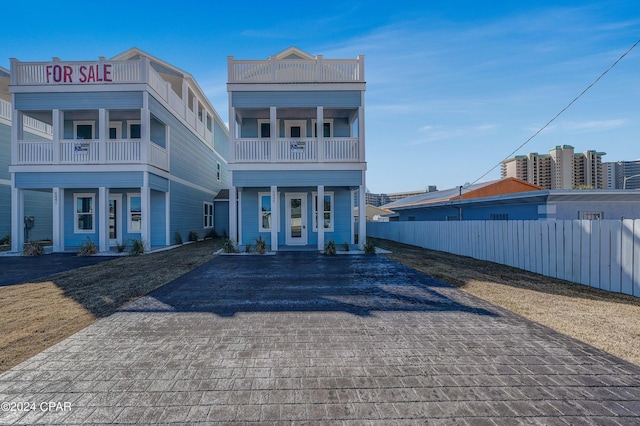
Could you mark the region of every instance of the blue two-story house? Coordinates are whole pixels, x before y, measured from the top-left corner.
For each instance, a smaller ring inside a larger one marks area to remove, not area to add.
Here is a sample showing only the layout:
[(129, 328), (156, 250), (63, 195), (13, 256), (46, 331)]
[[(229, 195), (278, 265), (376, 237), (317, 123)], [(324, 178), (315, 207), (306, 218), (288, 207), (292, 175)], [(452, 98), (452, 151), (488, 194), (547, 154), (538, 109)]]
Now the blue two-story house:
[[(149, 248), (170, 246), (194, 231), (201, 237), (214, 231), (214, 199), (220, 190), (229, 186), (227, 167), (228, 130), (192, 76), (186, 72), (134, 47), (110, 59), (102, 58), (91, 61), (65, 61), (55, 58), (47, 62), (23, 62), (11, 58), (10, 89), (12, 99), (11, 156), (10, 160), (12, 251), (20, 252), (24, 239), (25, 193), (32, 190), (48, 193), (52, 201), (51, 212), (53, 251), (75, 250), (89, 238), (104, 252), (133, 240), (139, 240)], [(24, 125), (33, 121), (49, 125), (52, 133), (45, 138), (34, 138)]]
[(231, 176), (229, 196), (229, 234), (240, 246), (253, 245), (258, 238), (264, 239), (273, 251), (304, 247), (321, 250), (330, 239), (338, 245), (364, 244), (366, 232), (365, 209), (360, 209), (360, 216), (354, 222), (354, 207), (356, 198), (361, 206), (365, 205), (365, 171), (364, 96), (365, 88), (363, 55), (353, 59), (326, 59), (291, 47), (265, 60), (239, 60), (228, 57), (229, 131), (229, 169)]

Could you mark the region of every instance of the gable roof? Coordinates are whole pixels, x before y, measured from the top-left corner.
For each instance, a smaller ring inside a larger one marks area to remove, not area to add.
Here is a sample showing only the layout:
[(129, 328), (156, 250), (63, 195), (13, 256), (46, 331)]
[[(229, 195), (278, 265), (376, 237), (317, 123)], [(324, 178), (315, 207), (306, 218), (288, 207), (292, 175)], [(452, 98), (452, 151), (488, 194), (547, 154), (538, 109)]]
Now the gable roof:
[(416, 208), (435, 203), (465, 199), (479, 198), (524, 192), (542, 190), (543, 188), (515, 178), (507, 178), (470, 185), (462, 188), (458, 187), (411, 196), (382, 206), (383, 208), (393, 210), (401, 208)]
[(276, 59), (281, 60), (285, 59), (286, 60), (315, 60), (316, 57), (294, 46), (292, 46), (274, 55)]

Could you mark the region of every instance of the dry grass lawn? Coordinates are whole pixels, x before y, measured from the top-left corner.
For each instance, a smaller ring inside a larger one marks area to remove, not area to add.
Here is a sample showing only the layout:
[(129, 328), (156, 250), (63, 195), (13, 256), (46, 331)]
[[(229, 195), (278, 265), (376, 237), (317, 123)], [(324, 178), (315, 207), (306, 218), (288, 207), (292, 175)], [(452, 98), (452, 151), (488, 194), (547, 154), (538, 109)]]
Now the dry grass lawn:
[(447, 283), (454, 285), (469, 293), (593, 346), (631, 362), (640, 365), (640, 299), (630, 296), (608, 292), (494, 263), (421, 248), (384, 240), (375, 240), (377, 246), (392, 251), (387, 257)]
[(218, 249), (220, 244), (218, 240), (207, 240), (167, 251), (138, 256), (129, 256), (53, 275), (37, 282), (0, 287), (0, 373), (3, 372), (91, 324), (99, 318), (110, 315), (123, 305), (161, 286), (186, 273), (214, 257), (213, 252)]

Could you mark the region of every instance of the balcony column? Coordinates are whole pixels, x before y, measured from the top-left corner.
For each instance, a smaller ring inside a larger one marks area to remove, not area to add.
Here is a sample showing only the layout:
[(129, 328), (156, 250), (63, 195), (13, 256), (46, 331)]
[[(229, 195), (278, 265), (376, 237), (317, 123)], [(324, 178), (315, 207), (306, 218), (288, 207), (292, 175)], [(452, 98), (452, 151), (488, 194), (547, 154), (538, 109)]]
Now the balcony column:
[(53, 207), (52, 215), (53, 249), (54, 252), (63, 252), (65, 247), (64, 240), (64, 188), (56, 187), (52, 189)]
[(324, 122), (323, 107), (318, 105), (317, 110), (316, 135), (317, 139), (317, 161), (322, 163), (325, 159), (324, 146), (323, 137), (324, 139)]
[(151, 225), (150, 227), (151, 206), (149, 182), (149, 172), (143, 172), (143, 185), (141, 189), (141, 240), (146, 248), (151, 248)]
[[(14, 109), (12, 111), (11, 140), (12, 142), (11, 157), (11, 164), (17, 164), (20, 158), (19, 154), (19, 144), (22, 139), (23, 141), (23, 116), (22, 112)], [(16, 97), (13, 94), (12, 97)], [(26, 158), (21, 158), (23, 160)]]
[(229, 140), (228, 159), (228, 163), (231, 163), (235, 161), (236, 143), (236, 127), (235, 108), (231, 106), (231, 100), (229, 100)]
[(277, 127), (277, 107), (270, 107), (270, 161), (274, 163), (277, 159), (277, 141), (279, 130)]
[[(325, 250), (324, 249), (325, 240), (324, 235), (324, 185), (318, 185), (317, 190), (316, 210), (316, 214), (317, 236), (318, 240), (317, 247), (319, 251)], [(311, 201), (314, 202), (314, 200)]]
[(12, 173), (11, 205), (11, 232), (12, 252), (16, 252), (20, 253), (23, 251), (24, 239), (24, 190), (15, 187), (15, 174)]
[(237, 221), (238, 217), (237, 200), (237, 190), (235, 186), (230, 186), (229, 191), (229, 238), (237, 243), (238, 239), (237, 228), (238, 230)]
[(362, 250), (366, 241), (366, 197), (365, 190), (366, 192), (365, 177), (365, 172), (363, 169), (362, 174), (362, 184), (359, 188), (358, 215), (358, 245)]
[(98, 207), (97, 209), (99, 213), (97, 218), (98, 224), (98, 228), (99, 252), (105, 252), (109, 251), (109, 188), (103, 187), (99, 187), (98, 198)]
[(150, 147), (150, 121), (149, 98), (149, 93), (145, 91), (143, 94), (143, 106), (140, 111), (141, 115), (141, 132), (140, 161), (144, 164), (148, 164), (149, 151)]
[(271, 251), (278, 251), (278, 233), (280, 220), (279, 207), (279, 202), (278, 195), (277, 186), (271, 186), (271, 225)]
[(60, 160), (60, 144), (63, 137), (64, 121), (64, 112), (57, 109), (53, 109), (52, 112), (52, 136), (53, 158), (53, 164), (59, 164)]
[(108, 125), (109, 115), (107, 110), (102, 107), (99, 111), (99, 118), (98, 122), (99, 132), (99, 163), (104, 164), (107, 162), (107, 156), (106, 141), (108, 138)]
[(358, 138), (359, 158), (359, 162), (365, 162), (365, 122), (364, 99), (364, 93), (362, 93), (361, 98), (361, 105), (358, 109)]

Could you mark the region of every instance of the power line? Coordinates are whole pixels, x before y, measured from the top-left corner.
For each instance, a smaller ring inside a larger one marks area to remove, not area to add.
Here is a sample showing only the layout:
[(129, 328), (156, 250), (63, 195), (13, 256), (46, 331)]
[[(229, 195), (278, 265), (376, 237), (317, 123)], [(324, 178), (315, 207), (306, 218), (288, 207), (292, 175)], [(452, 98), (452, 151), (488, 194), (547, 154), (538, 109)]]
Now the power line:
[(504, 161), (508, 159), (526, 145), (534, 138), (544, 130), (562, 114), (568, 109), (610, 71), (628, 54), (640, 43), (640, 39), (639, 39), (607, 69), (602, 73), (588, 86), (577, 96), (559, 112), (524, 142), (502, 160), (472, 183), (473, 185), (497, 168)]

